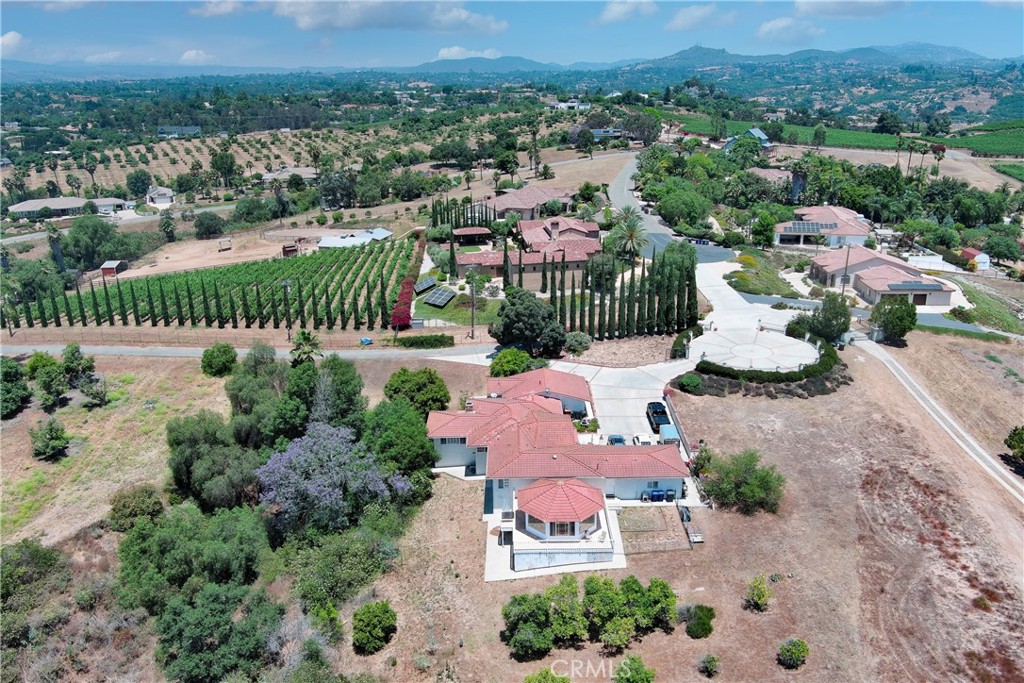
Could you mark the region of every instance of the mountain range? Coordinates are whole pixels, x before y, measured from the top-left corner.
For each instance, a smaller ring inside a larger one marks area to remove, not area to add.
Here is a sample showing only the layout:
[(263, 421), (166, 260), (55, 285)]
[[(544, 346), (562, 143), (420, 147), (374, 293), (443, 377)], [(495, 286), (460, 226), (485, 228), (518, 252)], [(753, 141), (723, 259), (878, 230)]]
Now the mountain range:
[(42, 64), (7, 59), (0, 63), (0, 73), (5, 82), (23, 82), (78, 80), (150, 79), (222, 75), (227, 76), (266, 74), (312, 73), (337, 74), (345, 73), (444, 74), (489, 74), (591, 72), (646, 70), (690, 70), (700, 68), (744, 64), (849, 63), (874, 64), (880, 66), (896, 66), (913, 63), (952, 64), (999, 64), (1009, 60), (993, 60), (961, 48), (921, 43), (906, 43), (896, 46), (870, 46), (839, 51), (803, 50), (788, 54), (742, 55), (719, 49), (695, 46), (665, 57), (653, 59), (629, 59), (612, 62), (578, 62), (566, 65), (541, 62), (518, 56), (491, 58), (478, 57), (436, 60), (413, 66), (360, 68), (338, 67), (250, 67), (214, 65), (146, 64), (139, 65), (62, 62)]

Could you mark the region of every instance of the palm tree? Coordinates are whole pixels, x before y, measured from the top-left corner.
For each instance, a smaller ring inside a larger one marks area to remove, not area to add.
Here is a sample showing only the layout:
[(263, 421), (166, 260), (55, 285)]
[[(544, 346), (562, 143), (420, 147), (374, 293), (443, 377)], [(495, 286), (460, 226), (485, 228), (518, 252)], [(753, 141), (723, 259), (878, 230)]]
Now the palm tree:
[(46, 222), (46, 229), (47, 237), (59, 272), (63, 273), (65, 269), (64, 259), (61, 246), (61, 242), (63, 235), (58, 226), (50, 222)]
[(247, 161), (245, 165), (249, 175), (250, 177), (252, 174), (252, 170), (254, 166), (254, 164), (252, 160), (251, 159)]
[(686, 138), (682, 136), (677, 136), (674, 142), (674, 146), (678, 157), (681, 157), (687, 150)]
[(314, 168), (319, 169), (319, 164), (322, 157), (322, 151), (319, 146), (314, 144), (310, 144), (307, 151), (312, 162)]
[(307, 330), (301, 329), (294, 336), (293, 343), (294, 345), (291, 351), (292, 361), (292, 366), (295, 367), (308, 362), (314, 362), (316, 356), (322, 357), (321, 344), (319, 338)]
[(53, 174), (58, 187), (59, 189), (59, 181), (57, 173), (57, 169), (59, 165), (58, 159), (55, 155), (51, 155), (47, 161), (47, 166)]
[(81, 180), (74, 174), (69, 172), (66, 176), (65, 182), (75, 193), (76, 197), (80, 195), (80, 189), (82, 185)]
[(615, 218), (616, 225), (635, 220), (642, 223), (642, 215), (640, 211), (636, 206), (628, 205), (619, 210)]
[(608, 239), (609, 245), (615, 251), (632, 262), (644, 248), (648, 247), (649, 239), (640, 217), (631, 216), (630, 218), (619, 223), (611, 232)]

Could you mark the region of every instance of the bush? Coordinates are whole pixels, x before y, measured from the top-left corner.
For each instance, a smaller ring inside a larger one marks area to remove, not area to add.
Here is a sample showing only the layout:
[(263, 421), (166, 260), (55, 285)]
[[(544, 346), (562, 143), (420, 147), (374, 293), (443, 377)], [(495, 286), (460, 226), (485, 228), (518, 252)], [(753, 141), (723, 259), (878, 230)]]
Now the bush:
[(204, 374), (208, 376), (217, 377), (225, 376), (231, 372), (235, 365), (237, 360), (237, 353), (233, 346), (227, 343), (217, 342), (203, 352), (201, 362), (201, 368)]
[(969, 324), (973, 324), (976, 320), (976, 316), (973, 309), (968, 309), (962, 306), (958, 306), (949, 311), (949, 315), (956, 320)]
[(573, 356), (578, 356), (590, 348), (591, 344), (591, 338), (585, 333), (581, 331), (574, 331), (566, 334), (565, 346), (565, 350)]
[(30, 397), (31, 393), (27, 385), (22, 368), (16, 361), (10, 358), (5, 357), (0, 360), (0, 418), (6, 419), (16, 414)]
[(704, 384), (702, 379), (699, 374), (687, 373), (679, 378), (678, 387), (683, 391), (691, 394), (700, 395), (702, 392)]
[(222, 234), (225, 223), (224, 219), (211, 211), (207, 211), (197, 215), (194, 223), (197, 239), (203, 239), (213, 237)]
[(695, 639), (701, 639), (709, 637), (713, 631), (713, 627), (712, 622), (715, 617), (715, 610), (709, 606), (699, 604), (694, 606), (690, 612), (689, 617), (687, 621), (686, 632), (689, 637)]
[(702, 658), (698, 664), (698, 672), (708, 678), (714, 678), (720, 671), (720, 663), (719, 658), (712, 654), (707, 654)]
[(823, 289), (819, 286), (815, 285), (810, 288), (809, 292), (809, 296), (815, 299), (819, 299), (823, 297), (825, 293)]
[(63, 456), (70, 441), (61, 423), (54, 417), (50, 417), (46, 423), (37, 422), (38, 429), (28, 429), (32, 445), (32, 452), (34, 457), (45, 460), (51, 460)]
[(328, 220), (327, 216), (322, 213), (317, 215), (315, 221), (318, 225), (322, 226), (327, 224)]
[(777, 657), (778, 663), (788, 669), (795, 669), (799, 668), (804, 664), (809, 653), (809, 648), (804, 640), (796, 639), (789, 639), (780, 646)]
[(379, 651), (388, 643), (397, 629), (397, 615), (390, 605), (388, 601), (366, 603), (355, 611), (352, 622), (353, 636), (353, 647), (359, 654), (371, 654)]
[(760, 467), (760, 454), (754, 450), (747, 450), (725, 459), (712, 455), (705, 490), (715, 503), (726, 508), (737, 508), (742, 514), (751, 515), (760, 510), (776, 513), (782, 496), (782, 490), (785, 480), (776, 470), (774, 466)]
[(39, 391), (40, 403), (44, 410), (50, 411), (58, 406), (69, 388), (67, 380), (61, 365), (43, 367), (36, 375), (36, 384)]
[(742, 232), (735, 231), (726, 231), (723, 236), (718, 239), (720, 245), (726, 248), (732, 249), (738, 246), (745, 244), (746, 239)]
[(887, 340), (901, 340), (917, 325), (917, 313), (916, 306), (906, 297), (894, 296), (896, 297), (884, 297), (872, 310), (870, 321), (879, 326)]
[(751, 609), (759, 612), (763, 612), (767, 610), (772, 593), (767, 583), (767, 580), (764, 574), (760, 574), (749, 581), (747, 585), (746, 601), (746, 605)]
[(678, 333), (672, 345), (670, 355), (671, 358), (683, 358), (688, 344), (688, 339), (695, 339), (703, 334), (704, 328), (699, 324), (684, 329)]
[(60, 364), (57, 359), (48, 353), (36, 351), (26, 362), (24, 370), (27, 379), (31, 381), (36, 379), (38, 373), (45, 368), (50, 367), (56, 367)]
[(453, 335), (437, 334), (430, 334), (428, 335), (419, 335), (397, 338), (396, 342), (398, 346), (409, 348), (427, 349), (453, 347), (455, 343)]
[(655, 679), (655, 670), (645, 666), (641, 658), (635, 655), (628, 655), (622, 661), (616, 669), (613, 679), (613, 683), (653, 683)]
[(489, 373), (491, 377), (504, 377), (516, 375), (531, 370), (547, 366), (547, 362), (542, 359), (533, 359), (528, 352), (515, 348), (507, 348), (497, 353), (490, 364)]
[(164, 507), (157, 489), (148, 483), (117, 492), (111, 500), (111, 510), (108, 519), (111, 528), (117, 531), (126, 531), (132, 527), (137, 520), (144, 517), (151, 520), (155, 519), (163, 513)]

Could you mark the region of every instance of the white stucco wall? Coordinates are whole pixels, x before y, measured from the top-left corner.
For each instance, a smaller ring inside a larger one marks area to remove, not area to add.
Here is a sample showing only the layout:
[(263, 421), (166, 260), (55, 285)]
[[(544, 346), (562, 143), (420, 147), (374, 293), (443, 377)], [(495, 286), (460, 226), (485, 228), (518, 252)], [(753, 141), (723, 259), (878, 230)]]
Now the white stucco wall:
[(434, 445), (439, 457), (435, 467), (447, 467), (466, 466), (476, 462), (476, 452), (475, 447), (468, 447), (463, 444), (442, 444), (440, 439), (433, 439)]

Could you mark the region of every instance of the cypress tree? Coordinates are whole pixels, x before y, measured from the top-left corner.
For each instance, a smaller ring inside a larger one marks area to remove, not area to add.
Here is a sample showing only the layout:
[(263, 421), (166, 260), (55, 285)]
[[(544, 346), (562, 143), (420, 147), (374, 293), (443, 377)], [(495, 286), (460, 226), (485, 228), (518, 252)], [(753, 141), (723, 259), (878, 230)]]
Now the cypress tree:
[[(34, 328), (34, 321), (29, 302), (27, 296), (22, 298), (23, 309), (26, 320), (27, 328)], [(93, 295), (94, 310), (96, 308), (95, 303), (95, 295)], [(90, 281), (90, 287), (92, 287), (92, 283)]]
[(258, 328), (263, 329), (265, 328), (266, 320), (266, 310), (262, 299), (262, 295), (258, 282), (255, 285), (255, 303)]
[(301, 280), (297, 280), (297, 302), (300, 327), (304, 329), (307, 327), (305, 300), (302, 289)]
[(577, 327), (581, 331), (587, 332), (586, 320), (588, 284), (588, 276), (589, 264), (584, 264), (581, 270), (581, 284), (580, 282), (578, 313), (579, 317)]
[(356, 331), (360, 330), (362, 325), (361, 318), (361, 313), (359, 303), (359, 294), (357, 289), (353, 296), (352, 304), (353, 316), (353, 326)]
[(48, 328), (48, 318), (41, 289), (37, 289), (36, 294), (36, 301), (39, 314), (39, 322), (43, 328)]
[(458, 269), (456, 257), (456, 252), (454, 240), (454, 235), (450, 233), (449, 248), (449, 256), (450, 260), (449, 269), (449, 274), (454, 278), (458, 278)]
[(676, 284), (678, 277), (678, 270), (675, 264), (671, 264), (666, 268), (663, 287), (665, 303), (665, 320), (663, 333), (667, 334), (671, 334), (675, 332), (676, 326), (676, 307), (675, 294), (677, 289)]
[[(74, 326), (75, 322), (74, 314), (66, 290), (62, 290), (62, 293), (64, 309), (69, 326)], [(4, 327), (4, 324), (0, 324), (0, 328)], [(2, 307), (0, 307), (0, 312), (2, 312)]]
[(502, 274), (503, 287), (508, 287), (512, 284), (511, 271), (511, 265), (508, 252), (508, 240), (503, 237), (503, 276)]
[(577, 312), (576, 289), (576, 284), (575, 271), (571, 275), (571, 281), (568, 318), (569, 331), (575, 331), (577, 326)]
[(316, 294), (315, 285), (315, 281), (310, 284), (310, 298), (313, 327), (316, 331), (320, 329), (321, 319), (319, 308), (319, 302)]
[(650, 335), (654, 334), (656, 326), (656, 283), (658, 275), (657, 262), (657, 254), (656, 251), (652, 253), (651, 268), (648, 274), (646, 308), (646, 333)]
[(157, 326), (158, 320), (157, 310), (151, 289), (150, 283), (147, 277), (146, 281), (146, 292), (148, 312), (149, 318), (153, 327)]
[(596, 338), (595, 313), (596, 280), (594, 270), (593, 262), (590, 263), (589, 284), (587, 319), (587, 333), (592, 338)]
[(172, 322), (167, 303), (165, 291), (162, 286), (162, 282), (158, 280), (158, 290), (160, 301), (161, 313), (165, 327), (170, 326)]
[(246, 286), (240, 287), (241, 293), (241, 300), (242, 312), (244, 320), (244, 326), (246, 329), (250, 329), (252, 324), (252, 312), (249, 303)]
[(547, 264), (546, 251), (542, 256), (541, 282), (540, 287), (540, 293), (547, 293), (548, 289), (548, 283)]
[(687, 269), (689, 268), (688, 259), (684, 259), (677, 270), (675, 284), (676, 288), (675, 299), (676, 309), (675, 313), (676, 329), (677, 333), (682, 331), (686, 326), (686, 285)]
[(232, 329), (238, 329), (238, 319), (234, 296), (230, 289), (227, 294), (228, 302), (228, 306)]
[(625, 277), (621, 277), (619, 284), (619, 288), (618, 305), (616, 309), (617, 322), (616, 325), (618, 335), (621, 339), (627, 337), (626, 321), (625, 310), (627, 306), (627, 302), (625, 288)]
[(119, 306), (119, 313), (122, 325), (127, 327), (128, 323), (127, 310), (123, 291), (120, 285), (120, 281), (116, 280), (117, 295)]
[(215, 280), (213, 284), (214, 300), (214, 304), (218, 328), (219, 329), (224, 329), (226, 322), (225, 314), (218, 285)]
[(289, 292), (290, 288), (289, 286), (283, 286), (282, 291), (282, 303), (284, 311), (284, 317), (286, 328), (290, 330), (292, 327), (292, 319), (291, 304)]
[(339, 287), (339, 309), (338, 316), (340, 323), (340, 327), (343, 331), (347, 329), (348, 322), (345, 304), (345, 293), (343, 288)]
[(691, 267), (688, 272), (687, 295), (687, 315), (686, 326), (689, 327), (698, 324), (699, 309), (697, 291), (696, 273), (694, 267)]
[(209, 328), (212, 327), (213, 321), (211, 311), (209, 304), (209, 299), (207, 290), (205, 286), (205, 280), (201, 278), (200, 281), (201, 286), (202, 308), (205, 327)]
[(519, 257), (517, 277), (517, 285), (520, 289), (523, 288), (524, 265), (523, 260), (523, 251), (521, 245), (518, 251)]
[(657, 295), (655, 311), (655, 333), (660, 335), (665, 333), (666, 313), (665, 288), (666, 277), (667, 277), (665, 256), (663, 252), (661, 261), (658, 265), (658, 276), (655, 282), (655, 288)]
[(596, 339), (600, 340), (604, 340), (606, 336), (606, 295), (604, 290), (602, 289), (600, 296), (598, 307), (597, 330), (597, 334)]
[(79, 312), (79, 318), (83, 327), (86, 327), (88, 324), (83, 297), (76, 279), (75, 285), (76, 289), (76, 295)]
[(368, 330), (372, 331), (374, 328), (374, 322), (375, 314), (373, 304), (373, 292), (371, 287), (371, 283), (367, 280), (366, 301), (366, 325)]
[(387, 297), (385, 277), (381, 270), (379, 295), (378, 302), (378, 308), (380, 315), (381, 325), (381, 329), (387, 329), (390, 324), (390, 315), (391, 311)]
[(62, 326), (60, 310), (55, 292), (51, 290), (50, 297), (50, 301), (54, 325), (58, 328)]
[[(102, 320), (99, 309), (99, 303), (93, 283), (90, 280), (90, 295), (94, 320), (97, 326), (102, 326)], [(32, 326), (30, 322), (30, 327)]]
[(112, 327), (115, 323), (113, 308), (106, 283), (104, 281), (103, 288), (104, 302), (108, 324)]
[(324, 289), (324, 313), (327, 330), (333, 330), (336, 320), (333, 314), (330, 290), (330, 286), (326, 286)]
[(559, 322), (563, 329), (565, 328), (567, 315), (565, 295), (566, 258), (564, 250), (562, 253), (559, 280), (559, 297), (558, 318)]
[(174, 302), (177, 318), (178, 327), (184, 327), (186, 322), (185, 312), (183, 308), (179, 290), (177, 282), (175, 280), (173, 287), (173, 292)]
[(636, 335), (643, 336), (647, 334), (646, 328), (647, 322), (646, 312), (647, 310), (647, 292), (646, 261), (642, 261), (641, 270), (641, 275), (638, 282), (636, 323)]
[(277, 288), (272, 285), (269, 294), (269, 301), (272, 324), (274, 329), (279, 329), (280, 325), (280, 312), (279, 301), (277, 293)]
[(197, 317), (194, 302), (194, 296), (190, 286), (190, 282), (186, 279), (186, 296), (190, 325), (194, 327), (198, 325)]
[(613, 284), (610, 288), (609, 292), (608, 313), (608, 317), (606, 325), (606, 337), (609, 339), (615, 339), (617, 327), (616, 324), (617, 315), (616, 308), (616, 290)]

